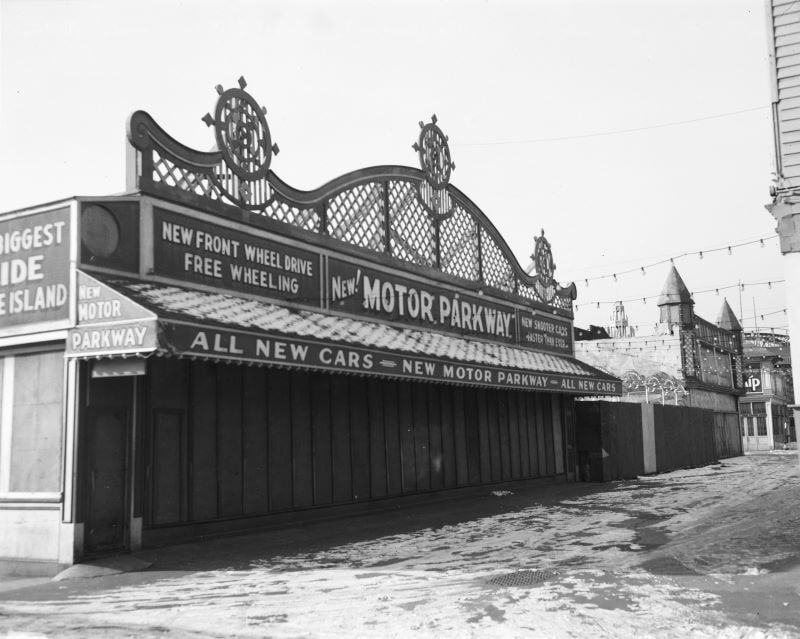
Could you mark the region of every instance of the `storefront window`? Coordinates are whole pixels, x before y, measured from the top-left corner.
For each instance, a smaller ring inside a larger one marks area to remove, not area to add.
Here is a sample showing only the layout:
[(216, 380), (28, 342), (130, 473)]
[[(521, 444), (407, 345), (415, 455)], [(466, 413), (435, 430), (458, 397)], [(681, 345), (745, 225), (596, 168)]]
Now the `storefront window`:
[(13, 365), (6, 367), (7, 372), (13, 370), (13, 377), (4, 380), (3, 400), (11, 400), (11, 422), (13, 426), (11, 437), (9, 488), (10, 492), (55, 492), (60, 490), (63, 374), (63, 356), (61, 352), (48, 352), (13, 356)]

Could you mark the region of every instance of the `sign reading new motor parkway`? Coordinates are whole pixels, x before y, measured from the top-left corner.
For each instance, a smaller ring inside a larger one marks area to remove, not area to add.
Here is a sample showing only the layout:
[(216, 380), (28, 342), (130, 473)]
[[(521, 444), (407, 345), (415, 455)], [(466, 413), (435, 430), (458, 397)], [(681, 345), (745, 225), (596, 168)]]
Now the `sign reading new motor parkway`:
[(180, 355), (189, 355), (226, 360), (251, 361), (259, 363), (318, 370), (359, 373), (424, 381), (435, 381), (501, 388), (588, 394), (622, 394), (621, 381), (603, 378), (602, 374), (580, 364), (587, 371), (587, 375), (571, 375), (461, 362), (454, 360), (399, 353), (348, 345), (334, 344), (321, 340), (281, 336), (277, 337), (170, 322), (163, 324), (163, 336), (170, 350)]

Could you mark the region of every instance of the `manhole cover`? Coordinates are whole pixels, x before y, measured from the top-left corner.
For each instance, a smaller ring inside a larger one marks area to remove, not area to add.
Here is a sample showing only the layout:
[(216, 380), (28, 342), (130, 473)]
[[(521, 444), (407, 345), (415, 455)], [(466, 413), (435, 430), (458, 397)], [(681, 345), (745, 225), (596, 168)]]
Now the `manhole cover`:
[(550, 579), (558, 575), (558, 571), (547, 569), (543, 570), (523, 570), (496, 576), (488, 581), (489, 584), (500, 586), (529, 586), (537, 584)]

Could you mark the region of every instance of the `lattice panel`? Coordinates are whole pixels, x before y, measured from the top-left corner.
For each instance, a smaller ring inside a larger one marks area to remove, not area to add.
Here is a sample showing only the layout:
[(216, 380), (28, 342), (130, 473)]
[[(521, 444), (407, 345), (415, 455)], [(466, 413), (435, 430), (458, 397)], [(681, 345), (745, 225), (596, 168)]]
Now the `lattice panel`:
[(393, 181), (389, 183), (391, 252), (394, 257), (422, 266), (436, 266), (436, 257), (435, 226), (434, 221), (418, 199), (414, 183)]
[(206, 176), (182, 167), (162, 156), (156, 150), (152, 150), (153, 169), (152, 180), (170, 187), (214, 200), (222, 199), (220, 189)]
[(274, 200), (264, 209), (263, 213), (270, 218), (296, 227), (315, 232), (319, 232), (320, 228), (320, 220), (318, 212), (314, 209), (301, 209), (276, 199)]
[(444, 219), (440, 223), (440, 263), (442, 271), (470, 281), (478, 281), (479, 275), (478, 227), (473, 217), (465, 210), (461, 206), (457, 206), (452, 216)]
[(331, 237), (378, 252), (384, 252), (386, 243), (385, 237), (384, 186), (379, 183), (369, 183), (353, 187), (330, 199), (327, 208), (328, 232)]
[(572, 310), (572, 299), (567, 295), (559, 295), (558, 290), (554, 285), (546, 287), (537, 282), (532, 287), (524, 284), (519, 284), (517, 293), (524, 298), (544, 303), (559, 309), (570, 311)]
[(481, 229), (482, 254), (483, 264), (483, 277), (486, 284), (504, 291), (514, 292), (515, 288), (515, 276), (511, 266), (493, 238), (483, 229)]
[(432, 187), (427, 181), (422, 181), (419, 186), (419, 193), (423, 204), (428, 211), (436, 215), (444, 215), (450, 212), (452, 205), (451, 197), (446, 188), (441, 188), (437, 189)]
[(263, 210), (272, 197), (273, 191), (266, 179), (248, 180), (241, 179), (228, 169), (224, 167), (215, 169), (214, 178), (221, 190), (230, 201), (241, 207), (252, 210)]

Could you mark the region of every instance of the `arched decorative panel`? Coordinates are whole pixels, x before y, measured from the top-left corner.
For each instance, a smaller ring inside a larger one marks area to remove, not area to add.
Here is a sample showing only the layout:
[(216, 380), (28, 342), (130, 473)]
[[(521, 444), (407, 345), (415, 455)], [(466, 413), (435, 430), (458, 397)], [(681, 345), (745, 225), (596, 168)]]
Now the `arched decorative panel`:
[(520, 265), (499, 233), (481, 210), (449, 182), (455, 166), (451, 159), (447, 136), (443, 134), (434, 115), (428, 124), (420, 122), (420, 137), (413, 147), (419, 156), (421, 169), (402, 166), (377, 166), (348, 173), (312, 191), (297, 190), (282, 181), (270, 167), (278, 146), (272, 142), (264, 111), (246, 90), (243, 77), (236, 88), (227, 90), (217, 87), (219, 95), (213, 118), (209, 113), (202, 119), (214, 129), (219, 151), (201, 152), (185, 147), (165, 133), (148, 114), (138, 110), (129, 118), (128, 137), (135, 151), (131, 188), (211, 212), (235, 208), (423, 268), (435, 269), (482, 290), (487, 288), (571, 317), (576, 291), (573, 284), (562, 288), (553, 277), (555, 267), (549, 242), (542, 235), (537, 239), (533, 257), (537, 272), (531, 276)]

